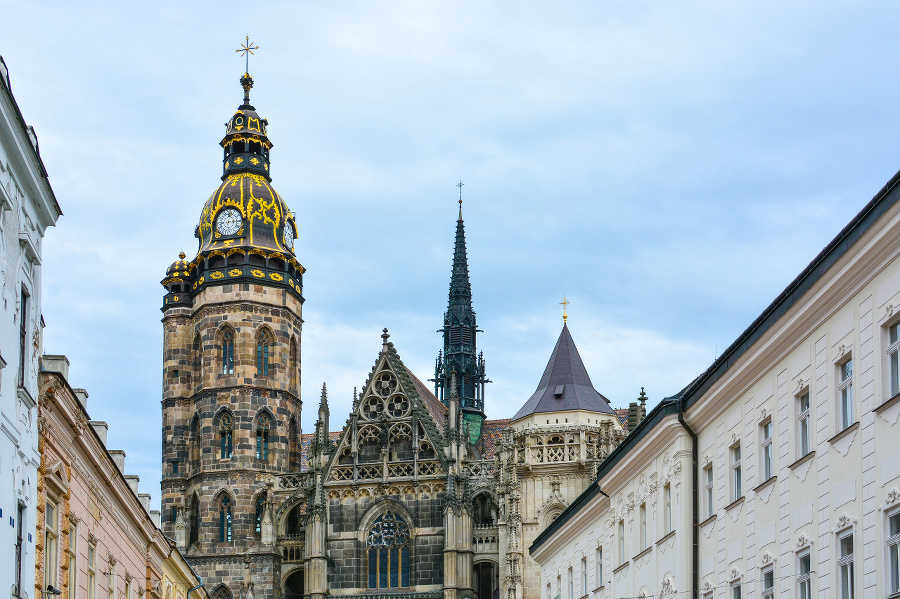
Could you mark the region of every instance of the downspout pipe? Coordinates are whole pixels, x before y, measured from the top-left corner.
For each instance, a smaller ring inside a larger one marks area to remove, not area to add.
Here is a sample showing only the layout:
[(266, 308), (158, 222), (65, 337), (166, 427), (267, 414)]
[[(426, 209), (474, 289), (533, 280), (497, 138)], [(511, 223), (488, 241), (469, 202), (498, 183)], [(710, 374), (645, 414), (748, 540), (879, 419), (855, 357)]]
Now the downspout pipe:
[(679, 399), (678, 420), (685, 430), (690, 435), (692, 442), (692, 552), (692, 599), (699, 599), (699, 591), (700, 587), (699, 574), (699, 473), (698, 455), (699, 453), (698, 436), (684, 418), (684, 398)]
[(203, 587), (203, 582), (201, 577), (197, 576), (198, 584), (198, 585), (191, 588), (187, 591), (186, 599), (190, 599), (191, 593), (194, 591)]

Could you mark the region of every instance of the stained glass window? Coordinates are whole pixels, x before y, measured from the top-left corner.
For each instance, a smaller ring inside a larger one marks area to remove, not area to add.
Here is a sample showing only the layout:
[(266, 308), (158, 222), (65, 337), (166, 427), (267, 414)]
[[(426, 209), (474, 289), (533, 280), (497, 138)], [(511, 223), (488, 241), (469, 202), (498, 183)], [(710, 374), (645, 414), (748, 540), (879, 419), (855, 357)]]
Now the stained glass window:
[(232, 510), (230, 496), (223, 494), (220, 499), (219, 504), (219, 542), (232, 541)]
[(387, 511), (376, 519), (371, 528), (367, 537), (369, 574), (368, 578), (369, 588), (394, 588), (410, 586), (410, 566), (409, 529), (402, 519), (391, 511)]

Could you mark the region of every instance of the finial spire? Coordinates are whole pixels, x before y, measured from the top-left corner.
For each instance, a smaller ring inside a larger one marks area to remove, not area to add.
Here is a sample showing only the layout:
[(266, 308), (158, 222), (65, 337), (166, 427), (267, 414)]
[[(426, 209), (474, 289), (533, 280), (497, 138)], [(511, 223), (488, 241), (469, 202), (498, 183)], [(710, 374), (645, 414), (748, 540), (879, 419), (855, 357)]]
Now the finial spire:
[(246, 40), (236, 52), (242, 54), (245, 58), (245, 74), (240, 78), (240, 82), (244, 91), (244, 105), (249, 106), (249, 92), (253, 85), (253, 80), (249, 73), (249, 55), (254, 53), (253, 51), (258, 49), (259, 47), (252, 44), (249, 40), (249, 36), (247, 35)]
[(383, 340), (383, 345), (384, 349), (387, 349), (388, 341), (388, 340), (390, 336), (387, 328), (383, 328), (383, 333), (381, 336)]
[(565, 294), (563, 300), (563, 301), (559, 304), (563, 306), (564, 310), (563, 316), (564, 320), (564, 325), (567, 321), (567, 305), (572, 302), (567, 300)]
[(459, 205), (459, 220), (462, 220), (462, 216), (461, 212), (462, 202), (461, 194), (462, 188), (465, 184), (460, 179), (457, 185), (456, 183), (456, 185), (459, 189), (459, 201), (458, 199)]

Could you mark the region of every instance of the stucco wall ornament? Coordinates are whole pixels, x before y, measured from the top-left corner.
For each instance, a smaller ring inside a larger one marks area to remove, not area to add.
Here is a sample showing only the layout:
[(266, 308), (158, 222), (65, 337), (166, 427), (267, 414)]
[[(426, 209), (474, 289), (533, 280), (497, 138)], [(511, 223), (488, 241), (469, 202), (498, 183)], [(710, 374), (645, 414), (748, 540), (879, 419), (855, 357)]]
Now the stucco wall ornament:
[(741, 578), (742, 576), (742, 572), (737, 568), (732, 568), (730, 572), (729, 579), (732, 582), (737, 580)]
[(762, 421), (769, 417), (770, 413), (767, 407), (763, 407), (760, 411), (760, 415), (759, 420)]
[(900, 494), (896, 487), (892, 487), (888, 492), (885, 501), (884, 506), (889, 507), (899, 502), (900, 500)]
[(713, 584), (711, 580), (707, 578), (707, 579), (704, 580), (702, 587), (704, 593), (707, 593), (712, 592), (713, 588)]
[(663, 581), (660, 592), (660, 599), (668, 599), (673, 598), (677, 595), (677, 591), (674, 586), (672, 579), (670, 577), (666, 577)]
[(890, 303), (886, 306), (885, 313), (885, 318), (890, 318), (894, 313), (894, 307), (892, 303)]
[(854, 525), (857, 521), (857, 518), (849, 515), (844, 511), (838, 518), (836, 524), (836, 532), (847, 528)]
[(760, 565), (765, 566), (774, 563), (777, 559), (775, 555), (768, 551), (765, 551), (762, 556), (760, 561)]
[(801, 533), (797, 539), (795, 546), (795, 550), (800, 550), (808, 547), (812, 545), (813, 541), (808, 537), (807, 537), (805, 533)]

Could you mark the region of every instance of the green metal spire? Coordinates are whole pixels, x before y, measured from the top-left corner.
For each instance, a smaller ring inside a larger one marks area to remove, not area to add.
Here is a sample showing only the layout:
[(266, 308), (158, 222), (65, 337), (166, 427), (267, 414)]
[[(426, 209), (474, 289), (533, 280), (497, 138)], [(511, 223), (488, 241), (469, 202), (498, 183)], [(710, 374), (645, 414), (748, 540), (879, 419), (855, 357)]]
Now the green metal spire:
[[(484, 386), (488, 381), (484, 376), (484, 357), (477, 352), (476, 343), (477, 326), (475, 313), (472, 306), (472, 298), (468, 267), (464, 224), (461, 211), (462, 200), (460, 191), (460, 210), (457, 224), (447, 310), (444, 315), (443, 340), (443, 350), (436, 359), (435, 384), (435, 394), (446, 404), (449, 400), (453, 386), (458, 396), (464, 419), (467, 423), (471, 443), (475, 444), (481, 438), (481, 424), (484, 419)], [(455, 379), (450, 376), (453, 372), (457, 373)], [(462, 187), (462, 181), (457, 186)]]

